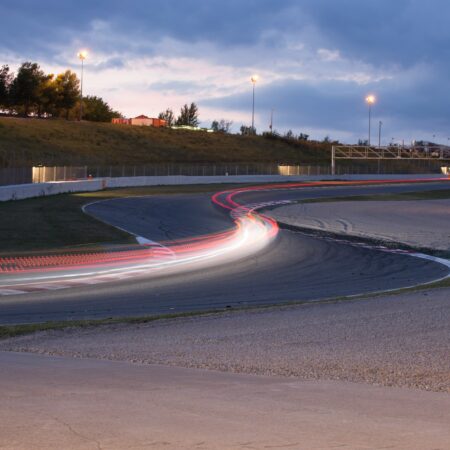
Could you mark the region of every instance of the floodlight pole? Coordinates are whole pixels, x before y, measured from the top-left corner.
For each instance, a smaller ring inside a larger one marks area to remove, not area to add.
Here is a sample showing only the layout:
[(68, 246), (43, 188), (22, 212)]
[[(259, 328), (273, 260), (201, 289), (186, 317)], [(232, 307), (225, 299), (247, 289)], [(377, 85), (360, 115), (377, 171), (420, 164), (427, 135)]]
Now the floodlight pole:
[(371, 143), (371, 108), (372, 104), (376, 101), (376, 99), (374, 95), (369, 95), (366, 97), (366, 101), (368, 105), (369, 109), (369, 113), (368, 140), (368, 147), (370, 147)]
[(333, 144), (332, 148), (331, 163), (331, 175), (335, 175), (335, 147)]
[(273, 117), (274, 109), (271, 109), (270, 127), (270, 131), (272, 135), (273, 133)]
[(87, 50), (83, 50), (78, 53), (78, 57), (81, 61), (81, 69), (80, 90), (80, 104), (79, 119), (81, 122), (83, 115), (83, 85), (84, 65), (84, 60), (85, 60), (87, 56)]
[(255, 82), (253, 82), (253, 90), (252, 107), (252, 134), (254, 134), (254, 120), (255, 102)]
[(253, 85), (252, 108), (252, 134), (256, 134), (255, 131), (254, 124), (255, 106), (255, 87), (256, 83), (258, 80), (258, 75), (254, 75), (251, 77), (251, 81)]
[(382, 125), (383, 125), (382, 121), (379, 121), (379, 125), (378, 142), (378, 148), (381, 148), (381, 133)]
[(81, 122), (83, 115), (83, 81), (84, 63), (84, 58), (81, 58), (81, 71), (80, 90), (80, 106), (79, 119)]

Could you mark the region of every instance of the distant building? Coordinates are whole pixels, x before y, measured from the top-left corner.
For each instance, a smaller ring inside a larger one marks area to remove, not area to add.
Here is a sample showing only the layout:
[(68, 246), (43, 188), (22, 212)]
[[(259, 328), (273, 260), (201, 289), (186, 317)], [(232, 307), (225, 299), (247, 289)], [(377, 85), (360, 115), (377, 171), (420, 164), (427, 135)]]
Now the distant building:
[(131, 119), (123, 118), (113, 118), (112, 121), (113, 124), (118, 124), (131, 125)]
[(113, 118), (112, 121), (113, 124), (131, 125), (138, 126), (144, 126), (163, 127), (167, 126), (166, 120), (157, 118), (150, 118), (144, 115), (140, 115), (132, 119), (124, 118)]

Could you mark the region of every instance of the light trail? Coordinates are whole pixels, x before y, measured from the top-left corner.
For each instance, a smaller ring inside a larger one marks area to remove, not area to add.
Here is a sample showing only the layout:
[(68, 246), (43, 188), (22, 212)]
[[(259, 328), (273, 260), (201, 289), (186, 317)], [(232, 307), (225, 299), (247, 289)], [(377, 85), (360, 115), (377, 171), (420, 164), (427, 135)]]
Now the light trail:
[(227, 231), (168, 242), (156, 245), (144, 245), (108, 252), (87, 252), (73, 251), (62, 254), (32, 255), (16, 257), (0, 257), (0, 294), (8, 295), (29, 292), (29, 290), (56, 289), (59, 284), (68, 287), (80, 284), (92, 284), (125, 278), (143, 276), (151, 276), (163, 273), (173, 273), (186, 270), (192, 270), (215, 264), (223, 264), (259, 251), (275, 237), (279, 227), (273, 219), (266, 220), (256, 213), (257, 205), (251, 207), (237, 210), (233, 216), (234, 226)]
[(85, 251), (75, 250), (35, 255), (0, 257), (0, 294), (25, 293), (31, 290), (54, 289), (76, 286), (80, 284), (92, 284), (134, 277), (148, 277), (191, 270), (223, 264), (246, 257), (259, 251), (270, 243), (277, 235), (279, 230), (277, 221), (256, 211), (264, 207), (289, 203), (289, 201), (266, 202), (248, 205), (240, 204), (235, 197), (243, 193), (279, 190), (287, 191), (309, 187), (375, 185), (379, 184), (420, 183), (448, 180), (440, 179), (350, 181), (352, 182), (318, 182), (296, 183), (254, 186), (223, 191), (213, 195), (211, 199), (214, 204), (228, 212), (235, 225), (222, 232), (154, 244), (119, 247), (109, 251)]

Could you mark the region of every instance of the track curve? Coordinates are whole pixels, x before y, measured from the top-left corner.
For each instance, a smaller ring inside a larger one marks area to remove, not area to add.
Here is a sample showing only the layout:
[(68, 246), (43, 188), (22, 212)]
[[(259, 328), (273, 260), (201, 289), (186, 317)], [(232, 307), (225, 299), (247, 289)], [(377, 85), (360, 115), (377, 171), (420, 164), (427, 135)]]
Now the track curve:
[[(272, 218), (251, 212), (255, 207), (312, 197), (364, 194), (368, 192), (399, 192), (448, 188), (448, 181), (414, 185), (402, 183), (396, 184), (364, 186), (360, 184), (322, 187), (317, 184), (263, 187), (222, 192), (213, 196), (213, 205), (205, 195), (192, 196), (148, 197), (107, 202), (89, 206), (86, 211), (112, 224), (153, 239), (157, 230), (176, 243), (187, 238), (187, 234), (207, 236), (236, 232), (229, 217), (217, 210), (217, 206), (232, 211), (235, 222), (250, 217), (252, 221), (261, 222), (270, 237), (278, 233), (276, 241), (269, 240), (255, 253), (250, 253), (218, 266), (205, 265), (188, 272), (162, 274), (156, 278), (148, 279), (144, 277), (124, 278), (105, 284), (88, 284), (65, 290), (51, 289), (15, 296), (2, 297), (0, 303), (1, 323), (12, 323), (64, 319), (96, 318), (153, 314), (279, 303), (356, 294), (396, 288), (433, 280), (447, 275), (449, 269), (432, 261), (419, 260), (403, 254), (387, 253), (374, 249), (351, 246), (337, 242), (330, 242), (284, 230), (279, 232)], [(142, 208), (153, 211), (153, 215), (143, 234), (147, 215)], [(191, 213), (180, 217), (180, 209)], [(136, 212), (130, 215), (130, 209)]]

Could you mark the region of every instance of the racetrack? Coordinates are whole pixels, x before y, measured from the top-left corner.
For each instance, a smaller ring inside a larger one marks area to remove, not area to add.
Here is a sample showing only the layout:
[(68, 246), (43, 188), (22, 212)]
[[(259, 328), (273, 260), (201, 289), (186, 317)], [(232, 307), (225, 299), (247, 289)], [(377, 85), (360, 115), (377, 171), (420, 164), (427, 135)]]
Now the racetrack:
[[(107, 283), (75, 286), (70, 289), (45, 290), (19, 295), (0, 297), (0, 315), (2, 323), (19, 323), (74, 319), (146, 315), (281, 303), (296, 301), (310, 301), (332, 297), (365, 293), (419, 284), (441, 278), (448, 274), (448, 268), (438, 263), (401, 254), (325, 240), (281, 229), (276, 239), (260, 252), (216, 266), (211, 264), (188, 271), (151, 277), (128, 278)], [(171, 196), (132, 198), (95, 203), (86, 208), (86, 212), (116, 226), (155, 241), (170, 241), (227, 230), (232, 226), (229, 216), (212, 204), (208, 195)], [(448, 181), (421, 184), (395, 184), (372, 186), (304, 187), (300, 189), (286, 189), (243, 192), (235, 197), (242, 204), (332, 196), (363, 195), (370, 193), (403, 192), (436, 189), (448, 189)]]

